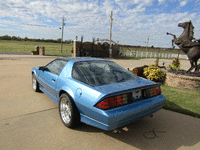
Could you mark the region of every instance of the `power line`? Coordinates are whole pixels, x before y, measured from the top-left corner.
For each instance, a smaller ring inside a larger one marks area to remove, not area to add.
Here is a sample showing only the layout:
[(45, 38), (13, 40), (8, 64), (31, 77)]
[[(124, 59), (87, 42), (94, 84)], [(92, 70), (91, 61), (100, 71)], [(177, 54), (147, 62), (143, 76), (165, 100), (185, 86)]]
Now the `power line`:
[(43, 25), (31, 24), (26, 24), (22, 23), (22, 25), (37, 26), (44, 27), (57, 28), (61, 28), (57, 26), (49, 26)]

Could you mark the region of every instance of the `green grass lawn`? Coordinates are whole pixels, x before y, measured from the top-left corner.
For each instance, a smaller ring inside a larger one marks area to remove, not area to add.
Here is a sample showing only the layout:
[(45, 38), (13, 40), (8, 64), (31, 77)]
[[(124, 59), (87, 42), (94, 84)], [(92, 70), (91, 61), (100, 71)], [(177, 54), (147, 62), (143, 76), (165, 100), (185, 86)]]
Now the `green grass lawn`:
[(200, 91), (198, 90), (180, 89), (167, 86), (163, 85), (161, 86), (162, 90), (162, 94), (166, 97), (166, 102), (164, 107), (162, 108), (167, 109), (177, 112), (178, 112), (189, 115), (200, 118)]
[[(0, 52), (30, 52), (34, 50), (35, 50), (35, 46), (44, 46), (45, 48), (45, 52), (48, 53), (61, 53), (61, 43), (57, 43), (43, 42), (36, 42), (24, 41), (0, 40)], [(178, 52), (179, 51), (167, 50), (168, 51), (161, 50), (159, 51), (158, 49), (154, 48), (148, 48), (148, 52), (166, 53), (172, 53), (177, 54)], [(71, 53), (72, 48), (72, 44), (67, 44), (63, 43), (63, 53)], [(130, 47), (127, 51), (127, 55), (128, 57), (130, 52), (129, 50), (135, 51), (142, 51), (146, 52), (146, 48), (145, 47), (137, 48)], [(180, 54), (183, 54), (182, 50), (181, 52), (180, 50)], [(124, 48), (119, 48), (122, 49), (126, 49)]]
[[(48, 53), (61, 53), (61, 43), (54, 43), (42, 42), (38, 42), (22, 41), (14, 41), (4, 40), (0, 40), (0, 52), (31, 52), (31, 51), (35, 50), (35, 46), (44, 46), (45, 48), (45, 52)], [(63, 43), (63, 53), (71, 53), (72, 48), (72, 44), (67, 44)]]

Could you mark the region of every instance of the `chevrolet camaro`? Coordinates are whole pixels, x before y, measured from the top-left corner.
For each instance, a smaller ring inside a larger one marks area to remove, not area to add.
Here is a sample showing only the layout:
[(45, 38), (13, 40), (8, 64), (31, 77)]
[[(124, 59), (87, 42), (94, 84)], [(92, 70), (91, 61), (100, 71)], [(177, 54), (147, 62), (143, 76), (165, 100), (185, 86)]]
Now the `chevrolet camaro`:
[(64, 125), (70, 128), (74, 128), (82, 122), (101, 129), (109, 131), (109, 130), (113, 130), (131, 123), (137, 120), (151, 115), (162, 108), (166, 99), (161, 92), (160, 84), (148, 80), (135, 75), (112, 61), (98, 58), (64, 57), (62, 58), (58, 58), (52, 61), (45, 66), (35, 67), (32, 70), (32, 86), (34, 91), (37, 92), (41, 91), (53, 100), (59, 107), (59, 111), (60, 117)]

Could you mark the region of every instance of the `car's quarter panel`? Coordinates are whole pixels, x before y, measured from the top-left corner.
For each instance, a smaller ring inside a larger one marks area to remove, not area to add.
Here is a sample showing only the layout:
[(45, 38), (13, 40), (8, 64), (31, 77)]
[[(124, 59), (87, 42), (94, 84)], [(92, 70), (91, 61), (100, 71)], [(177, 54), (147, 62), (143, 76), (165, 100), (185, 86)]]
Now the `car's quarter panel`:
[[(93, 87), (91, 87), (81, 82), (69, 77), (66, 81), (60, 82), (59, 80), (59, 89), (67, 92), (74, 101), (76, 105), (77, 106), (80, 113), (84, 115), (89, 115), (91, 118), (91, 111), (93, 108), (95, 104), (100, 99), (105, 95), (93, 89)], [(63, 83), (63, 87), (62, 85)], [(64, 85), (65, 83), (65, 87)]]

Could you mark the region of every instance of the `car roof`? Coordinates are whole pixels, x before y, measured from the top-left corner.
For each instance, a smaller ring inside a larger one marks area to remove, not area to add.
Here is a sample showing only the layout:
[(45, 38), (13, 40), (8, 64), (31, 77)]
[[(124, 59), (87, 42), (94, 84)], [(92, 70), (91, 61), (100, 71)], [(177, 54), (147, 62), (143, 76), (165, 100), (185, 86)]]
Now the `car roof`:
[(105, 59), (100, 58), (90, 57), (61, 57), (56, 59), (61, 59), (67, 61), (77, 62), (82, 61), (95, 61), (99, 60), (104, 61), (110, 61)]

